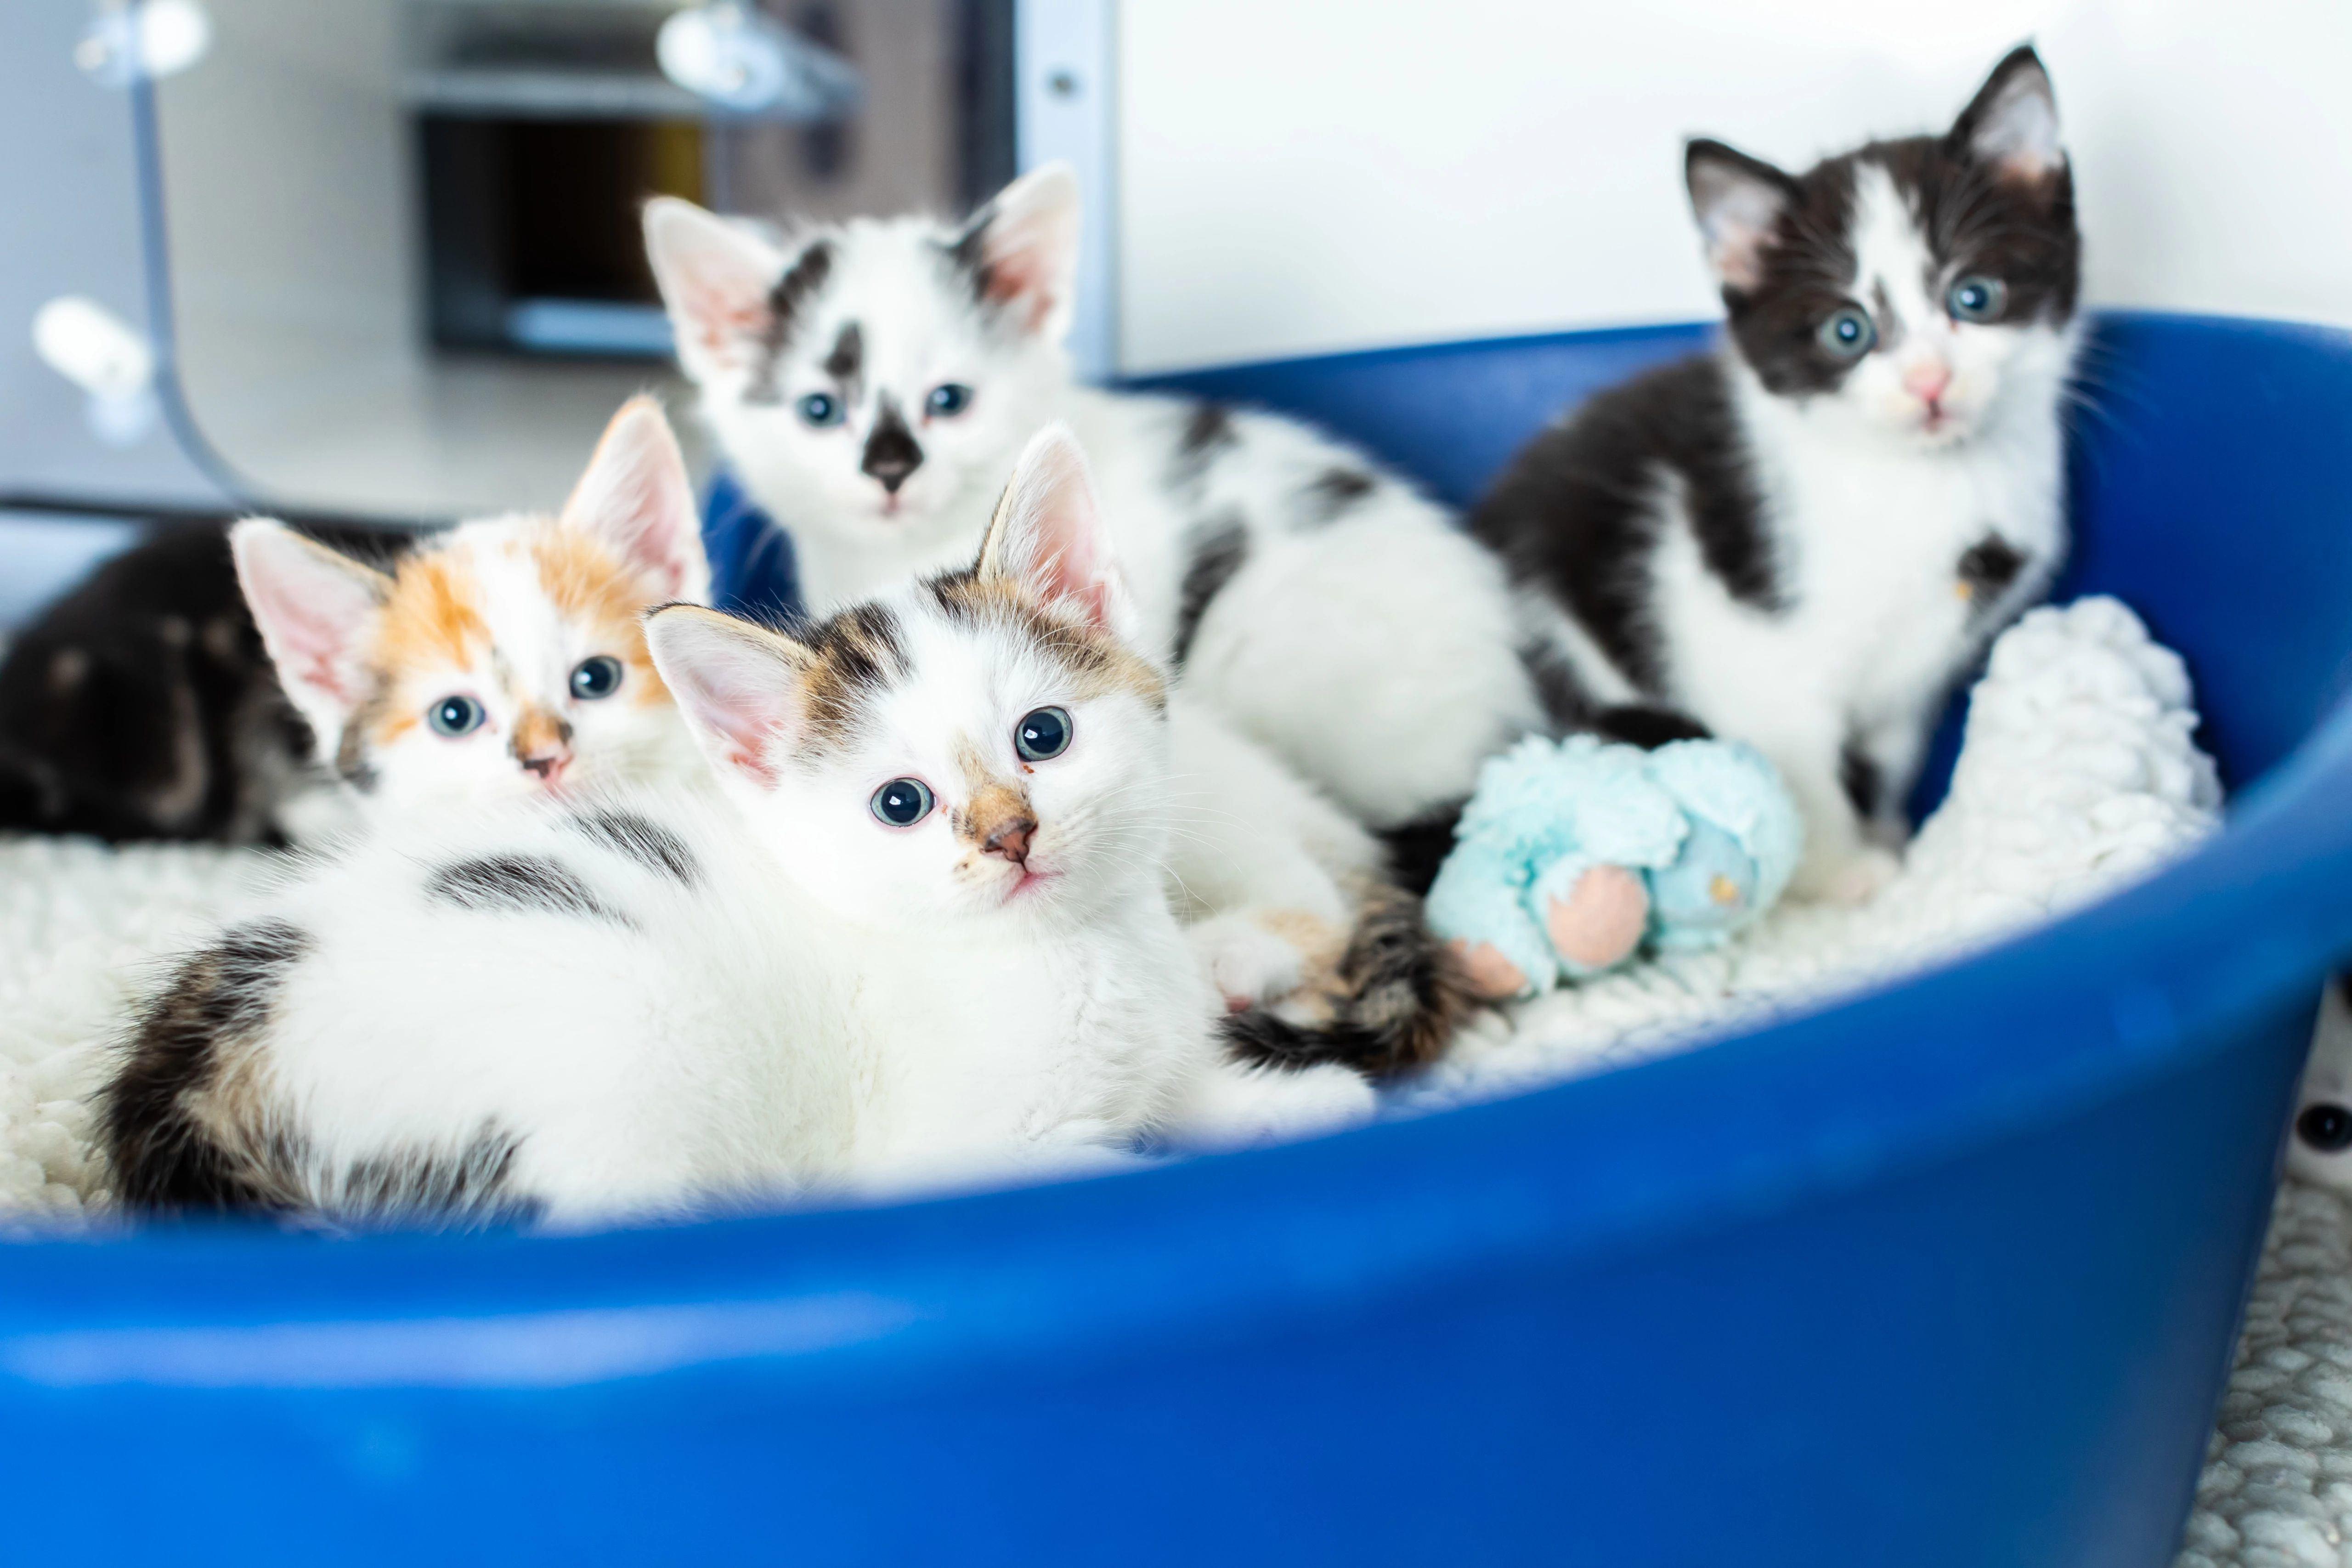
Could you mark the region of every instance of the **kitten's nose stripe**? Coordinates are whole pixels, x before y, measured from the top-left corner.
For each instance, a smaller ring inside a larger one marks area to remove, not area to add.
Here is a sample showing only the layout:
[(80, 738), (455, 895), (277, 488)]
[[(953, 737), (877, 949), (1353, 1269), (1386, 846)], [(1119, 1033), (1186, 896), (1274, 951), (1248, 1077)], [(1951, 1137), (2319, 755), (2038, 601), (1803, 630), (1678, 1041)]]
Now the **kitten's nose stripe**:
[(860, 470), (877, 480), (887, 491), (894, 494), (923, 460), (922, 451), (901, 416), (895, 399), (886, 393), (879, 399), (879, 413), (864, 451)]

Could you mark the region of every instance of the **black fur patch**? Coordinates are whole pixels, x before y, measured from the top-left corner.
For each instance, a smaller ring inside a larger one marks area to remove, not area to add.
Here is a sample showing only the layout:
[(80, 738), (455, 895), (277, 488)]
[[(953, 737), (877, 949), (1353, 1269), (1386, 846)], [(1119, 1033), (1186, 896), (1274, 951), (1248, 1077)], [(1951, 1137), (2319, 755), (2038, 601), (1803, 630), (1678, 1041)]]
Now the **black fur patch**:
[(1521, 644), (1518, 652), (1519, 660), (1544, 707), (1555, 735), (1588, 729), (1596, 707), (1568, 658), (1548, 640), (1534, 638)]
[(880, 395), (879, 411), (864, 449), (860, 470), (882, 484), (886, 489), (894, 492), (923, 462), (923, 452), (902, 416), (895, 400), (887, 393)]
[(684, 842), (664, 826), (638, 814), (614, 810), (603, 810), (572, 819), (573, 826), (588, 837), (654, 872), (691, 887), (700, 879), (700, 868)]
[(1226, 1016), (1223, 1024), (1229, 1051), (1239, 1060), (1294, 1068), (1335, 1060), (1374, 1078), (1393, 1076), (1424, 1065), (1440, 1055), (1473, 1004), (1467, 982), (1452, 952), (1426, 927), (1419, 899), (1389, 892), (1370, 901), (1337, 965), (1338, 997), (1335, 1016), (1328, 1024), (1302, 1026), (1260, 1006)]
[(744, 395), (746, 403), (772, 404), (781, 400), (775, 375), (781, 357), (793, 340), (801, 310), (827, 280), (834, 264), (834, 247), (830, 240), (817, 240), (807, 247), (781, 277), (772, 289), (768, 300), (769, 314), (761, 340), (762, 358)]
[(1240, 570), (1246, 561), (1248, 543), (1246, 529), (1238, 518), (1229, 518), (1221, 523), (1196, 528), (1190, 542), (1190, 557), (1182, 578), (1172, 648), (1173, 662), (1181, 667), (1188, 657), (1200, 623), (1215, 597)]
[(1375, 835), (1384, 845), (1392, 875), (1399, 888), (1416, 897), (1425, 896), (1454, 844), (1459, 820), (1467, 804), (1466, 797), (1442, 805), (1408, 822), (1376, 831)]
[(1962, 553), (1957, 567), (1958, 581), (1967, 587), (1971, 607), (1980, 610), (1993, 605), (2009, 590), (2025, 568), (2028, 558), (1996, 532), (1990, 532)]
[(262, 1034), (289, 968), (308, 950), (309, 939), (299, 929), (278, 921), (235, 928), (184, 962), (164, 992), (141, 1017), (128, 1054), (100, 1097), (100, 1138), (110, 1161), (118, 1199), (127, 1207), (142, 1210), (260, 1210), (285, 1206), (278, 1186), (244, 1159), (231, 1154), (200, 1121), (192, 1102), (216, 1081), (224, 1053)]
[(858, 322), (851, 321), (841, 328), (835, 343), (821, 366), (827, 375), (849, 387), (860, 378), (863, 360), (862, 331)]
[(515, 1133), (493, 1124), (482, 1127), (469, 1142), (456, 1151), (419, 1150), (394, 1155), (376, 1155), (355, 1163), (342, 1175), (335, 1194), (335, 1213), (340, 1216), (387, 1219), (415, 1218), (477, 1223), (521, 1222), (534, 1217), (542, 1205), (511, 1189), (511, 1171), (522, 1142)]
[(1592, 728), (1601, 738), (1652, 750), (1678, 742), (1711, 739), (1711, 731), (1704, 725), (1680, 712), (1667, 709), (1626, 704), (1604, 710), (1595, 718)]
[(1229, 405), (1214, 403), (1200, 403), (1192, 408), (1179, 437), (1170, 476), (1171, 488), (1198, 489), (1213, 463), (1223, 452), (1238, 445), (1239, 439)]
[(460, 861), (436, 870), (425, 885), (427, 897), (470, 911), (551, 913), (589, 917), (627, 923), (626, 917), (603, 904), (575, 873), (550, 858), (524, 855), (505, 855)]
[(1371, 494), (1379, 487), (1376, 479), (1360, 468), (1336, 465), (1321, 474), (1307, 486), (1307, 495), (1315, 509), (1315, 521), (1325, 522), (1334, 521)]
[(1650, 558), (1655, 544), (1661, 502), (1671, 493), (1697, 542), (1702, 558), (1735, 600), (1771, 613), (1786, 607), (1742, 436), (1719, 362), (1703, 354), (1665, 366), (1594, 398), (1572, 419), (1544, 431), (1524, 448), (1470, 516), (1470, 530), (1501, 557), (1515, 582), (1540, 590), (1572, 616), (1635, 688), (1653, 699), (1667, 699), (1665, 659), (1650, 616)]
[(994, 284), (993, 270), (986, 258), (987, 231), (995, 216), (992, 201), (974, 213), (959, 234), (946, 247), (950, 263), (967, 279), (975, 304), (985, 306), (991, 302)]
[(1840, 757), (1840, 784), (1854, 810), (1863, 818), (1871, 818), (1880, 807), (1884, 792), (1884, 782), (1878, 765), (1853, 741), (1848, 741), (1842, 750)]

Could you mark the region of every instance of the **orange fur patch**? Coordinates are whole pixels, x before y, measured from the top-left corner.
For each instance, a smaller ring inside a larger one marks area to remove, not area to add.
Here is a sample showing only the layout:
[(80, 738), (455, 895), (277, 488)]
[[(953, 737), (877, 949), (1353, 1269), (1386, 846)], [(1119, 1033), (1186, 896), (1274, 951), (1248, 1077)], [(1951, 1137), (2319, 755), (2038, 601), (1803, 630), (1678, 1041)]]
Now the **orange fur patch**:
[(373, 660), (381, 673), (390, 673), (435, 662), (462, 667), (472, 663), (491, 639), (481, 612), (479, 585), (450, 556), (426, 551), (401, 561), (383, 612)]
[(672, 700), (653, 663), (642, 632), (641, 616), (653, 605), (636, 574), (597, 539), (551, 521), (535, 531), (530, 548), (535, 571), (551, 601), (565, 616), (590, 624), (597, 646), (614, 650), (629, 668), (632, 678), (628, 684), (634, 700), (642, 707)]

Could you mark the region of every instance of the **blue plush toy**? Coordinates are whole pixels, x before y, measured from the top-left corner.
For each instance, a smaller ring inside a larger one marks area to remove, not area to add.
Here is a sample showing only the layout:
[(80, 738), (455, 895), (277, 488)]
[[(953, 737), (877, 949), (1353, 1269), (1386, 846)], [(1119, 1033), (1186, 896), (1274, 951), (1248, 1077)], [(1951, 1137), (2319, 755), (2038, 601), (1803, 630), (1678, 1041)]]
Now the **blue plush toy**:
[(1559, 742), (1534, 736), (1486, 763), (1426, 905), (1431, 928), (1456, 946), (1480, 991), (1492, 998), (1530, 994), (1617, 966), (1645, 946), (1672, 949), (1712, 946), (1769, 910), (1784, 888), (1801, 850), (1801, 818), (1777, 773), (1759, 753), (1740, 743), (1710, 740), (1675, 742), (1652, 752), (1576, 735)]

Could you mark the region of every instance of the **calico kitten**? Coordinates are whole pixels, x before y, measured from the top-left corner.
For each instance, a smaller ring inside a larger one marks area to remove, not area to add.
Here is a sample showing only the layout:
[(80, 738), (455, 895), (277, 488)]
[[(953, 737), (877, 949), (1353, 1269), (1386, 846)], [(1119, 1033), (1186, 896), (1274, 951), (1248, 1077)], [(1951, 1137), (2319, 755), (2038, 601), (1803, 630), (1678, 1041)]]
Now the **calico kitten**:
[(676, 440), (656, 403), (640, 396), (617, 412), (560, 515), (513, 515), (458, 524), (385, 568), (342, 554), (272, 521), (247, 520), (231, 533), (237, 575), (285, 691), (318, 738), (322, 761), (372, 808), (579, 791), (611, 783), (691, 771), (695, 755), (646, 648), (638, 618), (651, 605), (705, 597), (709, 584), (690, 483)]
[(413, 816), (308, 871), (184, 967), (144, 1017), (103, 1105), (120, 1196), (136, 1207), (317, 1208), (338, 1215), (536, 1214), (566, 1222), (811, 1188), (874, 1190), (1066, 1164), (1160, 1132), (1213, 1141), (1324, 1126), (1365, 1112), (1370, 1090), (1342, 1068), (1282, 1073), (1235, 1065), (1160, 882), (1168, 834), (1165, 683), (1125, 639), (1137, 623), (1068, 437), (1048, 431), (1024, 456), (974, 564), (782, 634), (691, 605), (657, 611), (646, 637), (717, 784), (500, 802), (477, 813)]
[(1795, 176), (1709, 140), (1687, 147), (1688, 190), (1728, 315), (1722, 347), (1601, 395), (1528, 446), (1472, 516), (1473, 530), (1507, 562), (1533, 635), (1573, 703), (1660, 703), (1760, 747), (1780, 768), (1806, 814), (1809, 840), (1801, 888), (1860, 898), (1885, 879), (1904, 829), (1900, 810), (1945, 694), (1996, 631), (2046, 589), (2064, 551), (2062, 406), (2074, 351), (2079, 253), (2072, 181), (2048, 76), (2032, 47), (2004, 58), (1947, 134), (1873, 142)]
[(985, 522), (996, 477), (1022, 441), (1047, 418), (1070, 422), (1093, 456), (1141, 613), (1141, 644), (1227, 718), (1370, 826), (1391, 829), (1468, 793), (1480, 761), (1544, 716), (1517, 651), (1503, 573), (1438, 507), (1363, 453), (1290, 419), (1165, 396), (1097, 391), (1076, 384), (1063, 343), (1071, 311), (1079, 213), (1076, 179), (1058, 164), (1023, 177), (961, 226), (918, 217), (859, 220), (775, 239), (676, 199), (656, 198), (645, 213), (650, 257), (705, 416), (751, 495), (792, 534), (803, 593), (813, 609), (825, 610), (967, 555)]
[[(111, 840), (205, 839), (243, 845), (283, 841), (285, 805), (309, 783), (310, 736), (278, 686), (262, 642), (240, 595), (225, 522), (206, 520), (162, 525), (131, 550), (104, 564), (18, 635), (0, 668), (0, 828), (97, 836)], [(404, 532), (304, 525), (356, 555), (379, 562), (408, 539)]]

